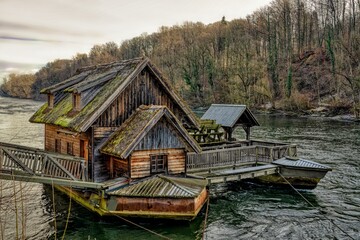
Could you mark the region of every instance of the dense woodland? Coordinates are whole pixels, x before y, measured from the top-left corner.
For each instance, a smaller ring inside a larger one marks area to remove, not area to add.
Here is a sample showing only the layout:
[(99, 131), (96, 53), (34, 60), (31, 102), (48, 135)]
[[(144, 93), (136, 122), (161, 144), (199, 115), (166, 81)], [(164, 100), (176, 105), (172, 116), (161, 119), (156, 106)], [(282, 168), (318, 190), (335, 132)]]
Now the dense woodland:
[(48, 63), (35, 74), (12, 74), (7, 77), (5, 82), (1, 87), (2, 92), (10, 96), (40, 99), (39, 91), (43, 88), (68, 78), (80, 67), (142, 56), (147, 56), (163, 73), (192, 107), (207, 106), (211, 103), (241, 103), (256, 107), (266, 107), (295, 111), (301, 111), (321, 106), (338, 111), (352, 111), (360, 107), (360, 0), (275, 0), (269, 5), (253, 13), (245, 18), (228, 21), (224, 18), (220, 21), (207, 25), (189, 22), (169, 27), (161, 27), (158, 32), (149, 35), (145, 34), (123, 42), (119, 45), (113, 42), (94, 46), (88, 54), (77, 54), (70, 60), (59, 59)]

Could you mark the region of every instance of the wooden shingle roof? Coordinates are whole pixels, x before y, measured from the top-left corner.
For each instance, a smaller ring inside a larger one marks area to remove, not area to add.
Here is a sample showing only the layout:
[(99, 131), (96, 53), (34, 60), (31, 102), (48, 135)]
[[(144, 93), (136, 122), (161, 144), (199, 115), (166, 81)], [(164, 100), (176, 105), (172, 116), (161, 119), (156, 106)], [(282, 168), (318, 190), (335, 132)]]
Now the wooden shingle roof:
[[(54, 94), (54, 107), (49, 110), (47, 102), (30, 118), (30, 122), (37, 123), (44, 123), (61, 126), (79, 132), (85, 132), (124, 90), (138, 75), (145, 67), (157, 77), (157, 81), (184, 112), (192, 124), (196, 127), (198, 127), (197, 119), (185, 102), (181, 99), (168, 82), (168, 80), (162, 76), (159, 70), (146, 58), (136, 58), (134, 59), (83, 68), (78, 71), (75, 75), (64, 81), (50, 87), (43, 89), (40, 93), (50, 94)], [(73, 112), (72, 93), (81, 93), (81, 110), (77, 112)]]
[(111, 135), (106, 143), (101, 147), (100, 152), (124, 159), (127, 158), (149, 131), (163, 118), (170, 123), (171, 123), (175, 130), (177, 135), (179, 136), (186, 147), (196, 152), (200, 152), (201, 148), (195, 140), (191, 137), (187, 131), (168, 108), (164, 106), (153, 105), (149, 106), (140, 106), (135, 113), (128, 119)]
[(165, 197), (178, 198), (192, 198), (198, 196), (207, 184), (206, 180), (187, 178), (181, 178), (159, 175), (158, 175), (151, 178), (145, 179), (135, 183), (129, 186), (124, 187), (114, 191), (107, 192), (108, 195), (112, 195), (128, 197), (160, 197), (167, 198)]
[(245, 105), (223, 104), (212, 104), (208, 110), (204, 114), (200, 119), (205, 119), (216, 120), (216, 123), (221, 125), (224, 127), (228, 127), (232, 128), (236, 125), (244, 125), (252, 127), (253, 126), (259, 126), (259, 124), (255, 117), (251, 112)]

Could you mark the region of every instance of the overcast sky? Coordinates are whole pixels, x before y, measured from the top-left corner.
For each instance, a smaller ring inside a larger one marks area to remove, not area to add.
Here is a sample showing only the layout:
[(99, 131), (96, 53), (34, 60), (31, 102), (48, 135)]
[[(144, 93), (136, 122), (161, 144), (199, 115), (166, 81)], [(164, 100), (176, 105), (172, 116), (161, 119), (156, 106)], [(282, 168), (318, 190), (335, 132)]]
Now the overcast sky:
[(124, 40), (137, 36), (143, 33), (151, 33), (157, 31), (162, 26), (171, 26), (175, 24), (181, 24), (186, 21), (209, 23), (221, 20), (224, 15), (227, 20), (244, 17), (263, 6), (268, 4), (270, 0), (161, 0), (142, 1), (138, 0), (14, 0), (0, 0), (0, 77), (12, 71), (33, 71), (50, 61), (59, 58), (70, 58), (77, 53), (88, 53), (93, 44), (101, 44), (109, 41), (113, 41), (119, 44)]

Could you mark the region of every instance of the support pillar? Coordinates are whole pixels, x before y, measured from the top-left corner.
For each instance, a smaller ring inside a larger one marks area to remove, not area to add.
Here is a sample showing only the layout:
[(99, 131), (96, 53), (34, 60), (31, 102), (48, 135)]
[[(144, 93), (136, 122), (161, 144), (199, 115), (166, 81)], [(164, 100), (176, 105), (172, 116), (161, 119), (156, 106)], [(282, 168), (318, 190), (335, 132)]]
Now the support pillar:
[(246, 140), (249, 141), (250, 139), (250, 134), (251, 130), (250, 132), (251, 128), (250, 126), (243, 126), (243, 128), (246, 134)]

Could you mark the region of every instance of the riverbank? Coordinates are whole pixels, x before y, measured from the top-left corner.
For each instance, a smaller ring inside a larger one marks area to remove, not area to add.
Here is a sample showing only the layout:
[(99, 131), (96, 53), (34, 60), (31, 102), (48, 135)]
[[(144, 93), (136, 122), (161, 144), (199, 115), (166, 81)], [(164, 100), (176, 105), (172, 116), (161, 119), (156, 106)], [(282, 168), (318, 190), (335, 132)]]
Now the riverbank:
[[(324, 107), (320, 107), (308, 110), (296, 111), (287, 111), (280, 109), (275, 109), (255, 108), (250, 110), (256, 114), (274, 116), (279, 116), (299, 118), (311, 118), (315, 119), (340, 121), (349, 122), (359, 122), (360, 124), (360, 119), (355, 117), (355, 115), (349, 111), (340, 111), (335, 112), (328, 108)], [(0, 112), (5, 109), (9, 110), (14, 103), (20, 101), (24, 103), (24, 101), (34, 102), (38, 104), (35, 105), (40, 105), (44, 103), (44, 101), (31, 99), (14, 97), (4, 96), (0, 96), (1, 105), (0, 108)], [(201, 107), (193, 109), (196, 115), (201, 116), (208, 109), (205, 107)], [(23, 108), (26, 108), (27, 104), (23, 104)], [(15, 109), (16, 111), (20, 109)]]
[(360, 124), (360, 119), (356, 118), (354, 114), (348, 113), (334, 114), (330, 112), (315, 112), (309, 111), (295, 112), (291, 111), (275, 110), (270, 111), (264, 110), (257, 110), (253, 111), (253, 112), (259, 115), (281, 116), (295, 118), (307, 118), (323, 120), (332, 120), (336, 121), (353, 122), (359, 122)]

